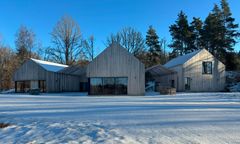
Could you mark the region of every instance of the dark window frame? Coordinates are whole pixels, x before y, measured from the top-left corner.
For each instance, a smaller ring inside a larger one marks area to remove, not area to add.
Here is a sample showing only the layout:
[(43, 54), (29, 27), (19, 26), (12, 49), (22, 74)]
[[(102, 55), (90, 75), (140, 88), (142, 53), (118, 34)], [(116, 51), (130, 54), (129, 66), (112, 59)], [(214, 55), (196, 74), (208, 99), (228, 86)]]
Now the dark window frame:
[[(202, 62), (202, 74), (207, 75), (211, 75), (213, 72), (213, 65), (212, 61), (206, 61)], [(210, 67), (210, 68), (207, 67), (211, 66)]]

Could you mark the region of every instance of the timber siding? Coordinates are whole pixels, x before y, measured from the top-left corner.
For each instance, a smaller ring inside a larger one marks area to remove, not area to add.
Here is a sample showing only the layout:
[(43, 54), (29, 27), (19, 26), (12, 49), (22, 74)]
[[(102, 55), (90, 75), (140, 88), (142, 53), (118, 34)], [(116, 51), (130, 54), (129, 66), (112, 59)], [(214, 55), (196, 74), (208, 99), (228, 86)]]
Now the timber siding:
[(87, 66), (87, 72), (86, 70), (87, 77), (91, 78), (92, 77), (127, 77), (128, 79), (128, 88), (127, 86), (128, 91), (128, 95), (144, 95), (145, 91), (145, 66), (136, 58), (125, 49), (118, 44), (114, 43), (107, 48), (98, 56)]
[[(192, 79), (191, 82), (191, 91), (220, 91), (224, 90), (225, 84), (225, 65), (218, 60), (211, 54), (206, 50), (205, 49), (201, 51), (195, 56), (184, 64), (183, 67), (184, 76), (186, 77), (190, 77)], [(205, 61), (211, 61), (212, 63), (213, 68), (212, 70), (212, 74), (203, 74), (202, 71), (202, 62), (204, 62)]]
[[(35, 62), (33, 60), (29, 59), (14, 73), (13, 80), (16, 81), (32, 81), (30, 82), (41, 80), (46, 81), (46, 92), (75, 92), (79, 91), (80, 87), (80, 80), (79, 76), (66, 74), (57, 72), (48, 71)], [(37, 86), (33, 87), (36, 88), (36, 87)]]
[(41, 67), (33, 61), (29, 59), (30, 60), (28, 60), (14, 73), (13, 80), (16, 81), (33, 80), (45, 80), (46, 78), (46, 71), (45, 69)]
[(80, 85), (80, 78), (77, 76), (69, 75), (60, 73), (48, 72), (47, 73), (46, 82), (47, 88), (47, 92), (74, 92), (79, 91)]
[[(168, 68), (177, 72), (178, 84), (177, 90), (180, 91), (185, 91), (184, 78), (188, 76), (191, 80), (190, 81), (190, 85), (191, 89), (187, 91), (194, 92), (208, 92), (223, 91), (225, 86), (225, 65), (214, 57), (212, 54), (207, 51), (207, 50), (204, 49), (200, 51), (195, 55), (184, 63), (180, 65), (173, 66)], [(212, 62), (212, 74), (203, 74), (203, 67), (202, 63), (204, 62)]]

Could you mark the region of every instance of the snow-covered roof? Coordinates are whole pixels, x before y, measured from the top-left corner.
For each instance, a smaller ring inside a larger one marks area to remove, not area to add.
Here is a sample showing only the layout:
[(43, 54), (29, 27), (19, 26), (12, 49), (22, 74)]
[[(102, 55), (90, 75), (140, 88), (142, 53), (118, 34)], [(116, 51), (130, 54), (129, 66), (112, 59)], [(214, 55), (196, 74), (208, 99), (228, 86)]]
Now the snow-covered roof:
[(168, 68), (171, 67), (184, 64), (186, 62), (192, 58), (194, 56), (202, 50), (198, 50), (193, 52), (192, 52), (182, 56), (177, 57), (171, 60), (165, 64), (163, 65)]
[(45, 61), (41, 60), (39, 60), (31, 58), (31, 60), (32, 60), (36, 63), (38, 64), (46, 70), (48, 71), (57, 72), (69, 66), (61, 64)]

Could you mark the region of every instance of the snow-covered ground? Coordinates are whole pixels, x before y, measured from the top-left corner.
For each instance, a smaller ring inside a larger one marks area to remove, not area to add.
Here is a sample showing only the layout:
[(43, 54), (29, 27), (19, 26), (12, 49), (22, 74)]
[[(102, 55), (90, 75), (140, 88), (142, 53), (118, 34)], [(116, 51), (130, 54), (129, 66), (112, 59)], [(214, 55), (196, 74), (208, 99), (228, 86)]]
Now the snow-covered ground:
[(154, 96), (139, 96), (135, 97), (125, 96), (92, 97), (80, 96), (76, 96), (79, 94), (59, 94), (63, 96), (50, 94), (34, 96), (28, 95), (4, 94), (0, 95), (0, 122), (10, 123), (13, 125), (0, 130), (0, 144), (23, 143), (47, 143), (51, 144), (60, 143), (101, 143), (103, 144), (140, 143), (179, 144), (177, 143), (192, 144), (223, 144), (227, 143), (232, 144), (240, 144), (240, 93), (209, 93), (179, 94), (175, 96), (164, 96), (160, 95)]

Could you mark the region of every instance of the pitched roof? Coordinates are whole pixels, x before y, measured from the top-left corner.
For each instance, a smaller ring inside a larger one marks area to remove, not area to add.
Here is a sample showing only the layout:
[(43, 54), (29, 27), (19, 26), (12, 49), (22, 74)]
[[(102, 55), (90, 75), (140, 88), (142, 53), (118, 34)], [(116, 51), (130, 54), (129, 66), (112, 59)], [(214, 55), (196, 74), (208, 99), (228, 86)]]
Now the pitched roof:
[(31, 58), (32, 62), (33, 61), (42, 67), (46, 70), (48, 71), (57, 72), (69, 66), (61, 64), (45, 61), (41, 60), (39, 60)]
[(195, 51), (182, 56), (177, 57), (171, 60), (165, 64), (163, 65), (168, 68), (171, 67), (184, 64), (186, 62), (192, 58), (194, 56), (199, 53), (202, 49)]
[(176, 72), (165, 67), (160, 64), (158, 65), (156, 65), (146, 69), (145, 72), (148, 72), (155, 76), (162, 76), (171, 74), (176, 73)]
[(120, 51), (125, 53), (125, 55), (127, 55), (131, 57), (133, 59), (137, 61), (143, 65), (145, 65), (137, 58), (125, 48), (120, 44), (116, 42), (113, 42), (106, 48), (97, 56), (89, 63), (87, 67), (91, 65), (91, 64), (96, 62), (97, 60), (98, 59), (105, 56), (103, 55), (109, 51), (111, 51), (111, 49), (119, 49)]
[(75, 66), (70, 66), (63, 69), (58, 72), (66, 74), (79, 75), (80, 76), (86, 73), (86, 66), (73, 65)]

